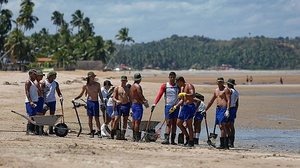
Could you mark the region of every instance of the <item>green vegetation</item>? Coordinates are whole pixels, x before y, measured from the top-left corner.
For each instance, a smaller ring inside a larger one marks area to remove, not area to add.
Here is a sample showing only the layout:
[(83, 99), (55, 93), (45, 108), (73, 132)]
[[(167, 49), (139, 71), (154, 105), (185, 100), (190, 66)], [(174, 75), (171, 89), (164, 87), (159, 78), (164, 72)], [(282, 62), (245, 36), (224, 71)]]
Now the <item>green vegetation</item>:
[(126, 51), (121, 55), (117, 63), (123, 63), (138, 69), (141, 69), (146, 67), (164, 69), (188, 69), (192, 68), (197, 69), (205, 69), (224, 64), (230, 65), (234, 68), (241, 69), (300, 69), (300, 38), (296, 37), (295, 39), (283, 38), (267, 38), (262, 36), (258, 37), (251, 37), (235, 38), (227, 41), (210, 39), (202, 36), (184, 37), (174, 35), (169, 38), (153, 42), (136, 44), (126, 47)]
[[(125, 27), (120, 29), (115, 38), (120, 41), (120, 45), (114, 44), (112, 40), (105, 40), (99, 35), (95, 35), (93, 23), (78, 9), (71, 15), (72, 19), (69, 23), (64, 20), (64, 14), (59, 11), (55, 11), (49, 17), (56, 28), (56, 33), (50, 35), (46, 28), (43, 28), (39, 31), (28, 36), (24, 35), (25, 31), (33, 29), (39, 18), (33, 15), (34, 7), (32, 0), (21, 0), (19, 15), (13, 21), (13, 13), (8, 9), (4, 8), (8, 0), (0, 0), (0, 63), (6, 55), (12, 63), (32, 63), (31, 66), (37, 65), (36, 60), (40, 57), (50, 57), (54, 61), (47, 65), (53, 65), (58, 68), (72, 66), (79, 60), (100, 60), (105, 63), (108, 70), (120, 64), (124, 64), (136, 69), (148, 68), (167, 69), (203, 69), (216, 68), (225, 64), (228, 67), (239, 69), (300, 69), (300, 38), (298, 37), (292, 39), (279, 37), (280, 38), (269, 38), (261, 36), (251, 37), (234, 38), (230, 40), (215, 40), (201, 36), (185, 37), (174, 35), (169, 38), (147, 43), (134, 43), (133, 38), (129, 36), (129, 29)], [(128, 45), (131, 41), (133, 44)]]

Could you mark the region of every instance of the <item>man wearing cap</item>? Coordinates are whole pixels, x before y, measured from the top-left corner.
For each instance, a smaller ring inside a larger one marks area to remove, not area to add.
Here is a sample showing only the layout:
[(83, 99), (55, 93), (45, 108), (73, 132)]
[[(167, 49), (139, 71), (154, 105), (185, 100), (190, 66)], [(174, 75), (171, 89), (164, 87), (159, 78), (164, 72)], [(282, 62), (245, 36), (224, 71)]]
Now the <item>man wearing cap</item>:
[(147, 109), (149, 106), (148, 102), (144, 97), (141, 85), (140, 85), (142, 78), (140, 73), (136, 73), (135, 75), (134, 73), (134, 83), (131, 85), (130, 90), (130, 99), (132, 103), (132, 113), (133, 111), (132, 118), (133, 136), (133, 140), (136, 142), (140, 141), (141, 137), (141, 133), (139, 130), (141, 129), (139, 129), (143, 114), (143, 104)]
[(235, 80), (233, 79), (228, 79), (227, 84), (228, 88), (230, 91), (230, 101), (229, 116), (227, 125), (228, 129), (229, 145), (229, 147), (233, 148), (234, 147), (235, 133), (234, 120), (235, 122), (236, 114), (238, 109), (239, 103), (239, 92), (235, 89), (234, 85), (236, 85)]
[(101, 91), (101, 87), (100, 83), (96, 82), (95, 79), (96, 75), (92, 72), (88, 72), (87, 77), (87, 84), (82, 87), (82, 91), (81, 92), (78, 96), (73, 99), (73, 101), (82, 97), (84, 93), (87, 95), (87, 109), (88, 121), (90, 132), (90, 138), (93, 138), (95, 133), (95, 132), (93, 129), (93, 121), (92, 123), (93, 118), (95, 119), (97, 132), (96, 133), (100, 139), (102, 137), (101, 134), (100, 128), (99, 113), (99, 101), (98, 97), (100, 97), (102, 103), (103, 101), (104, 103), (103, 98)]
[(103, 83), (103, 87), (101, 87), (101, 91), (103, 98), (104, 102), (100, 102), (102, 103), (101, 109), (103, 116), (103, 122), (104, 122), (101, 127), (101, 132), (102, 136), (108, 136), (105, 134), (109, 133), (105, 130), (108, 130), (108, 126), (106, 125), (106, 121), (109, 120), (107, 114), (106, 114), (108, 99), (110, 98), (108, 97), (109, 91), (111, 87), (112, 86), (113, 86), (109, 80), (105, 80)]
[(125, 140), (125, 135), (127, 127), (127, 123), (130, 110), (130, 106), (131, 106), (130, 102), (129, 93), (129, 89), (126, 85), (128, 81), (127, 78), (127, 76), (121, 76), (121, 85), (117, 87), (115, 87), (113, 95), (113, 101), (116, 102), (116, 114), (111, 133), (111, 138), (114, 139), (114, 136), (116, 133), (117, 126), (120, 121), (122, 115), (123, 117), (123, 129), (121, 135), (123, 136), (119, 139), (121, 140)]
[[(195, 102), (194, 104), (195, 93), (195, 89), (193, 85), (189, 83), (186, 82), (184, 78), (181, 76), (176, 78), (176, 82), (180, 88), (182, 90), (181, 91), (178, 95), (180, 101), (174, 106), (172, 108), (170, 111), (172, 111), (182, 105), (181, 109), (177, 122), (178, 127), (180, 128), (182, 132), (186, 137), (186, 141), (185, 146), (192, 147), (194, 146), (193, 131), (193, 127), (192, 122), (193, 124), (193, 119), (196, 109)], [(185, 126), (184, 128), (183, 124), (185, 121), (189, 132), (187, 132)]]
[(175, 141), (176, 133), (176, 128), (177, 128), (176, 124), (178, 116), (179, 111), (179, 107), (171, 113), (169, 113), (169, 111), (178, 101), (178, 96), (180, 89), (176, 83), (176, 73), (174, 72), (170, 72), (169, 75), (169, 81), (161, 85), (160, 89), (152, 106), (152, 112), (161, 98), (163, 94), (164, 95), (165, 101), (165, 113), (164, 111), (165, 116), (165, 120), (167, 125), (166, 127), (166, 131), (164, 135), (165, 138), (162, 144), (169, 144), (169, 136), (172, 129), (171, 139), (171, 143), (172, 145), (176, 145)]
[[(58, 94), (60, 101), (63, 101), (63, 97), (57, 81), (55, 81), (57, 74), (55, 71), (50, 71), (47, 75), (47, 77), (41, 85), (44, 92), (45, 103), (45, 107), (44, 113), (46, 113), (47, 109), (50, 109), (50, 115), (54, 115), (56, 110), (56, 96), (55, 92)], [(54, 126), (49, 126), (49, 134), (54, 134), (53, 127)]]
[[(35, 69), (31, 69), (28, 73), (29, 74), (29, 78), (25, 83), (25, 100), (26, 112), (29, 117), (35, 116), (37, 112), (37, 108), (38, 96), (38, 89), (35, 84), (34, 82), (36, 79), (36, 71)], [(35, 132), (35, 127), (32, 123), (28, 122), (26, 132), (26, 134), (33, 133)]]
[(228, 144), (228, 130), (227, 126), (228, 118), (230, 114), (229, 112), (230, 102), (230, 93), (229, 89), (224, 86), (224, 78), (222, 77), (219, 78), (217, 78), (217, 82), (218, 88), (216, 89), (215, 90), (212, 98), (208, 104), (206, 108), (206, 111), (210, 108), (214, 101), (217, 100), (215, 124), (218, 124), (221, 132), (220, 143), (220, 147), (217, 148), (222, 149), (229, 149)]

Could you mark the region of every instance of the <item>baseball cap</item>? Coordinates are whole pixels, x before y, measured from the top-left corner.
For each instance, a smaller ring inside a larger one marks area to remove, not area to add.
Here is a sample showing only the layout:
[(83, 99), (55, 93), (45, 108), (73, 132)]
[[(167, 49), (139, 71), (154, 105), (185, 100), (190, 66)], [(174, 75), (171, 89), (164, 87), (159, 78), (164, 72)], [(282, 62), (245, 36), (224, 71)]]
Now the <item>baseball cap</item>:
[(134, 76), (134, 81), (138, 81), (142, 79), (141, 74), (139, 73), (135, 73)]
[(95, 77), (96, 76), (94, 72), (90, 71), (92, 72), (88, 72), (87, 75), (87, 77)]
[(36, 70), (36, 75), (41, 76), (45, 76), (45, 74), (41, 71), (43, 70)]
[(217, 77), (217, 82), (224, 82), (224, 78), (223, 77), (219, 77), (218, 79)]
[(121, 76), (121, 80), (127, 80), (127, 76)]
[(48, 78), (51, 76), (56, 75), (58, 74), (54, 71), (50, 71), (47, 75), (47, 79)]
[(30, 69), (28, 72), (29, 74), (34, 73), (36, 74), (36, 69)]
[(103, 84), (105, 86), (113, 86), (111, 83), (111, 81), (107, 80), (105, 80)]
[(230, 78), (229, 80), (228, 78), (227, 84), (234, 85), (236, 85), (235, 80)]

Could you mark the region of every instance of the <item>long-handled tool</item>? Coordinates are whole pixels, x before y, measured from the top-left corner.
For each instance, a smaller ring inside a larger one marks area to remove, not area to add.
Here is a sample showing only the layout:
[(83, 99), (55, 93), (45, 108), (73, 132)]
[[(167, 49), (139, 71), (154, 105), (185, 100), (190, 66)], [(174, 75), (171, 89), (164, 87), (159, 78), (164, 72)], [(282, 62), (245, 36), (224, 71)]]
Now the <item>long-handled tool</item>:
[(77, 135), (78, 138), (81, 133), (82, 131), (82, 126), (78, 113), (77, 108), (83, 106), (85, 107), (86, 105), (85, 104), (81, 104), (77, 102), (73, 101), (72, 100), (73, 106), (73, 108), (75, 111), (79, 126), (79, 131)]
[(155, 133), (155, 138), (158, 139), (159, 138), (161, 134), (161, 130), (166, 121), (165, 119), (159, 128)]
[(208, 130), (208, 126), (207, 121), (206, 114), (204, 114), (205, 123), (207, 136), (207, 143), (210, 147), (211, 146), (215, 147), (215, 143), (214, 145), (210, 139), (209, 133)]
[(216, 145), (216, 141), (218, 134), (215, 133), (216, 129), (216, 125), (217, 125), (215, 121), (214, 126), (214, 128), (213, 133), (210, 133), (209, 138), (210, 140), (211, 138), (211, 145), (215, 147), (216, 147), (215, 143)]
[(54, 130), (56, 135), (59, 136), (63, 137), (67, 135), (69, 130), (68, 131), (68, 126), (65, 124), (64, 119), (64, 114), (63, 101), (64, 100), (60, 99), (61, 108), (62, 112), (62, 118), (61, 123), (60, 123), (56, 125)]
[(153, 132), (149, 130), (149, 127), (152, 116), (154, 109), (155, 108), (151, 108), (151, 112), (146, 126), (145, 132), (141, 140), (141, 141), (145, 138), (146, 141), (150, 140), (149, 139), (150, 134), (153, 134)]

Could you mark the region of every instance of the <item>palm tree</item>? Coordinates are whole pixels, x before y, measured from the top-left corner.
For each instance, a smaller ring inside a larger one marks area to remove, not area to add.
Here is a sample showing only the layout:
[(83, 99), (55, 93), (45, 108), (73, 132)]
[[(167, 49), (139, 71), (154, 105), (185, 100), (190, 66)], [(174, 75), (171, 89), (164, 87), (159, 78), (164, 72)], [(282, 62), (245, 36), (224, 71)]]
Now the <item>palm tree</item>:
[[(116, 52), (116, 55), (120, 53), (120, 52), (124, 47), (126, 42), (133, 42), (133, 43), (135, 42), (132, 37), (129, 37), (129, 29), (125, 27), (123, 28), (121, 28), (118, 32), (118, 33), (115, 37), (116, 39), (121, 41), (121, 49), (120, 47), (119, 51)], [(105, 69), (109, 68), (109, 66), (111, 62), (114, 58), (114, 54), (108, 62), (105, 68)]]
[(34, 23), (35, 23), (39, 20), (38, 17), (32, 15), (33, 11), (34, 3), (29, 0), (22, 0), (21, 5), (20, 14), (17, 19), (18, 24), (21, 26), (23, 26), (24, 30), (29, 30), (33, 28), (34, 28)]
[(5, 10), (1, 10), (0, 15), (0, 36), (1, 36), (7, 33), (11, 30), (12, 26), (12, 24), (11, 19), (13, 15), (11, 11), (7, 9), (3, 9)]
[(82, 28), (84, 18), (84, 14), (80, 11), (82, 10), (76, 10), (74, 14), (72, 14), (72, 18), (71, 22), (70, 22), (73, 27), (78, 27), (78, 31), (79, 33), (81, 26)]
[(123, 45), (122, 48), (125, 44), (125, 42), (131, 42), (135, 43), (134, 42), (133, 38), (128, 36), (129, 32), (129, 29), (125, 27), (123, 28), (121, 28), (116, 36), (115, 36), (117, 40), (120, 40), (122, 45)]
[(61, 25), (65, 23), (64, 18), (64, 14), (57, 11), (55, 11), (52, 13), (51, 20), (53, 23), (53, 24), (57, 26), (56, 28), (56, 32), (58, 32), (58, 27), (63, 26)]

